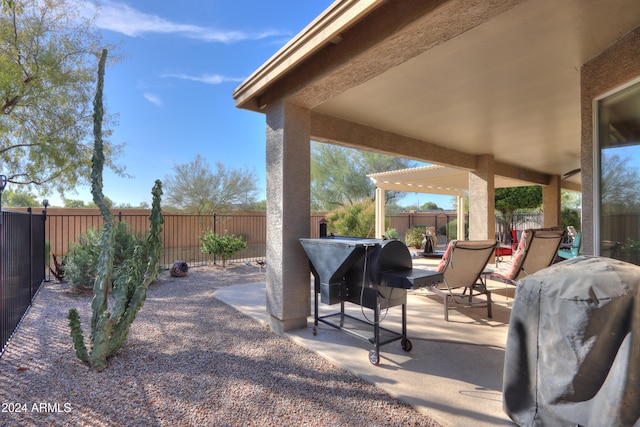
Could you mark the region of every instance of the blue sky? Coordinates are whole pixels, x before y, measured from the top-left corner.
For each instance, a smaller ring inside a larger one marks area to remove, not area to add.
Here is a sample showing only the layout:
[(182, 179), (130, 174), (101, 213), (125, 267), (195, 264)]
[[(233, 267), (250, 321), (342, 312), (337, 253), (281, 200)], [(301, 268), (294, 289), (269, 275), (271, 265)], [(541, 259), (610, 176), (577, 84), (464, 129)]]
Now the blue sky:
[[(131, 0), (125, 1), (97, 0), (100, 10), (97, 23), (106, 41), (116, 44), (124, 60), (106, 69), (104, 95), (108, 111), (119, 116), (111, 141), (126, 144), (124, 154), (119, 160), (132, 178), (118, 177), (106, 169), (104, 176), (104, 194), (116, 203), (128, 203), (134, 206), (151, 201), (150, 191), (154, 180), (173, 174), (173, 165), (191, 162), (199, 153), (212, 165), (219, 161), (229, 168), (248, 168), (258, 175), (259, 200), (265, 198), (265, 115), (235, 108), (232, 93), (237, 86), (281, 47), (331, 4), (333, 0), (278, 0), (266, 1), (244, 0), (182, 0), (178, 2), (151, 0)], [(88, 188), (78, 188), (78, 194), (68, 194), (67, 198), (92, 200)], [(423, 203), (432, 196), (420, 195), (419, 200)], [(434, 200), (440, 205), (449, 202), (450, 197), (445, 197), (442, 202)], [(60, 203), (56, 197), (50, 197), (54, 205)], [(413, 200), (407, 197), (402, 204)]]

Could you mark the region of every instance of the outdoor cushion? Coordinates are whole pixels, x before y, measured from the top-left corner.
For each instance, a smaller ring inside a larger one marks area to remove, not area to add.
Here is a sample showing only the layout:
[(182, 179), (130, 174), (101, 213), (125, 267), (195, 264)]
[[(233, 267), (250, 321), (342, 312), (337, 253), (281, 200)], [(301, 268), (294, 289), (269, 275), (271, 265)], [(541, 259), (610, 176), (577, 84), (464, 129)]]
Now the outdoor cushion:
[(581, 232), (579, 232), (574, 235), (574, 237), (572, 245), (570, 249), (562, 249), (558, 251), (558, 257), (565, 259), (570, 259), (582, 254), (581, 253)]
[[(512, 254), (512, 262), (511, 267), (506, 277), (510, 278), (514, 278), (519, 271), (523, 262), (530, 243), (534, 229), (527, 229), (522, 232), (516, 251)], [(558, 230), (558, 227), (551, 227), (547, 228), (541, 228), (535, 230), (545, 231)]]
[(444, 269), (446, 265), (451, 252), (454, 245), (455, 240), (451, 240), (453, 241), (450, 241), (442, 257), (441, 261), (438, 266), (437, 271), (441, 273)]

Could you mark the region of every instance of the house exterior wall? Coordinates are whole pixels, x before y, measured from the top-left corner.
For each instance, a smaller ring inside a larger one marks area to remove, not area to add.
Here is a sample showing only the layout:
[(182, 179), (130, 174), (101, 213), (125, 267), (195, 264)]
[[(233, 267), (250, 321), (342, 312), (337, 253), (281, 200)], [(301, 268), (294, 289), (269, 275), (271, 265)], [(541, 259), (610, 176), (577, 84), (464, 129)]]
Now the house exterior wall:
[(582, 200), (582, 242), (584, 254), (594, 254), (595, 227), (599, 227), (599, 219), (594, 217), (594, 208), (598, 202), (594, 198), (594, 189), (598, 178), (594, 174), (594, 114), (594, 99), (625, 84), (630, 81), (640, 77), (640, 27), (637, 27), (617, 42), (606, 49), (599, 55), (583, 65), (581, 71), (581, 105), (582, 117), (581, 150)]

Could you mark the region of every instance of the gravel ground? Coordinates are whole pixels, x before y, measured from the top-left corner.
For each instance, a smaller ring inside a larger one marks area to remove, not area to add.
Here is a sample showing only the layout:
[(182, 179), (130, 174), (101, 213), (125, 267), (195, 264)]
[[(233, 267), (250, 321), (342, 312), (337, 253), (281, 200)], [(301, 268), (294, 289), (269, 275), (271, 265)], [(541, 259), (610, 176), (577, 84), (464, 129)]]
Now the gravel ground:
[(110, 359), (104, 372), (95, 372), (75, 357), (66, 317), (69, 308), (78, 308), (87, 341), (92, 293), (72, 290), (66, 283), (49, 282), (44, 284), (18, 331), (0, 359), (0, 425), (13, 426), (297, 426), (436, 426), (435, 422), (368, 383), (284, 338), (272, 333), (264, 326), (215, 299), (213, 293), (221, 287), (237, 284), (263, 282), (266, 275), (256, 267), (232, 263), (225, 269), (216, 266), (193, 268), (187, 277), (173, 279), (166, 271), (150, 286), (146, 302), (130, 329), (128, 340), (120, 351)]

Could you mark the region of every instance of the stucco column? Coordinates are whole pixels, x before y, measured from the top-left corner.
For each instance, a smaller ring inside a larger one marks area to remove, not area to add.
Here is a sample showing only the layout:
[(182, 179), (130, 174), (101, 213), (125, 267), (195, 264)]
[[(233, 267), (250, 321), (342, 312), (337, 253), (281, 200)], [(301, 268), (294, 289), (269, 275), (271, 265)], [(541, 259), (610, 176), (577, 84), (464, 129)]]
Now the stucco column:
[(307, 327), (307, 317), (310, 313), (310, 277), (309, 262), (299, 241), (299, 237), (310, 237), (310, 114), (309, 110), (285, 103), (277, 103), (267, 107), (266, 169), (267, 173), (267, 228), (266, 259), (268, 264), (266, 276), (266, 298), (267, 310), (270, 315), (270, 329), (279, 334), (292, 329)]
[(560, 225), (561, 215), (561, 177), (556, 175), (552, 177), (548, 185), (542, 187), (543, 193), (543, 211), (544, 227), (554, 227)]
[(495, 239), (495, 186), (494, 182), (495, 172), (495, 164), (493, 156), (489, 155), (478, 156), (477, 169), (469, 173), (469, 240)]
[(376, 187), (375, 194), (375, 238), (381, 239), (385, 232), (385, 190), (381, 188)]

